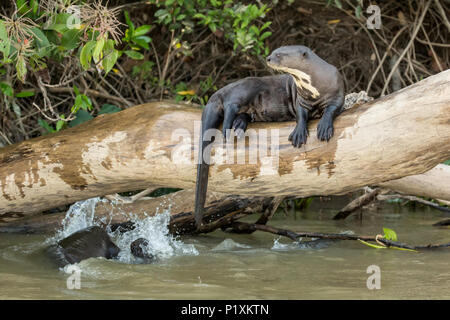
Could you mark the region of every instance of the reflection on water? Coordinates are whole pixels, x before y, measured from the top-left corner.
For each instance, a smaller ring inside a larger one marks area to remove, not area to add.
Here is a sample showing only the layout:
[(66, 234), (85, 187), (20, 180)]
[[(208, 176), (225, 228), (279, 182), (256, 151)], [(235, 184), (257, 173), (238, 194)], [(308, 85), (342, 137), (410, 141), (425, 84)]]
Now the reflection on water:
[[(113, 240), (123, 249), (137, 236), (149, 237), (155, 251), (160, 252), (158, 262), (149, 265), (135, 264), (125, 251), (120, 261), (100, 259), (90, 259), (77, 264), (81, 271), (81, 290), (68, 290), (66, 284), (68, 275), (57, 268), (41, 254), (48, 242), (51, 235), (14, 235), (0, 234), (0, 299), (34, 299), (39, 298), (60, 299), (295, 299), (371, 299), (450, 298), (450, 250), (444, 250), (416, 253), (394, 250), (376, 250), (354, 241), (325, 242), (318, 246), (312, 245), (300, 247), (288, 239), (261, 232), (248, 235), (236, 235), (218, 231), (205, 235), (175, 239), (167, 235), (167, 215), (142, 220), (134, 234), (122, 235), (112, 234)], [(305, 213), (295, 212), (286, 217), (281, 212), (269, 223), (275, 226), (300, 231), (331, 232), (353, 232), (357, 234), (372, 235), (382, 232), (382, 227), (389, 227), (396, 231), (401, 241), (413, 244), (441, 243), (450, 241), (449, 229), (430, 227), (433, 223), (443, 219), (442, 212), (427, 209), (414, 211), (389, 204), (382, 210), (365, 214), (361, 221), (357, 215), (345, 221), (330, 220), (336, 211), (318, 209), (321, 205), (313, 206)], [(365, 272), (370, 265), (378, 265), (381, 269), (381, 290), (367, 290), (366, 280), (370, 275)], [(94, 219), (87, 213), (85, 217), (94, 223)], [(249, 221), (257, 220), (254, 215)]]

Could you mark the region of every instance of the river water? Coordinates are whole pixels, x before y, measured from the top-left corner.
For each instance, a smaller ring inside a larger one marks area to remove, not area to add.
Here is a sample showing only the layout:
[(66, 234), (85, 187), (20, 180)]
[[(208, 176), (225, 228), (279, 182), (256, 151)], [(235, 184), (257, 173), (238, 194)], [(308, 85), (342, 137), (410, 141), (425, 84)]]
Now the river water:
[[(68, 269), (59, 269), (43, 255), (43, 248), (68, 233), (96, 220), (85, 217), (78, 221), (72, 218), (58, 235), (22, 235), (0, 234), (0, 299), (349, 299), (450, 299), (450, 249), (438, 250), (418, 253), (388, 249), (374, 249), (355, 241), (341, 241), (333, 243), (320, 243), (318, 248), (305, 248), (285, 238), (262, 232), (246, 235), (231, 234), (218, 231), (205, 235), (175, 238), (167, 235), (167, 213), (154, 218), (145, 219), (133, 233), (122, 235), (112, 234), (113, 239), (123, 250), (118, 260), (91, 258), (74, 266), (80, 270), (80, 289), (69, 289), (67, 280), (71, 275)], [(400, 241), (412, 244), (442, 243), (450, 241), (450, 229), (431, 227), (433, 223), (445, 218), (443, 213), (430, 209), (416, 209), (401, 207), (397, 204), (387, 204), (380, 210), (353, 216), (344, 221), (331, 220), (339, 205), (332, 210), (318, 200), (314, 200), (307, 212), (290, 212), (288, 216), (280, 211), (268, 224), (297, 231), (309, 231), (334, 233), (345, 232), (367, 235), (382, 233), (382, 228), (387, 227), (396, 231)], [(147, 236), (159, 260), (153, 264), (135, 264), (126, 247), (137, 236)], [(368, 290), (367, 279), (373, 274), (366, 271), (371, 264), (380, 267), (380, 289)], [(258, 217), (250, 216), (245, 220), (254, 221)]]

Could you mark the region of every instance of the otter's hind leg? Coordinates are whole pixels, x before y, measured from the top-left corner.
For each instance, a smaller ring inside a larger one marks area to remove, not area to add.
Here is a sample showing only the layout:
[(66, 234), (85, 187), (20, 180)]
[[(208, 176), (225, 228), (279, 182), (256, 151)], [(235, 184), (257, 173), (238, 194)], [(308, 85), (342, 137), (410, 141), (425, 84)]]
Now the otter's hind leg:
[(333, 122), (336, 117), (341, 111), (341, 107), (339, 106), (331, 105), (326, 108), (318, 124), (317, 129), (317, 136), (319, 140), (324, 141), (329, 141), (333, 135), (334, 131)]

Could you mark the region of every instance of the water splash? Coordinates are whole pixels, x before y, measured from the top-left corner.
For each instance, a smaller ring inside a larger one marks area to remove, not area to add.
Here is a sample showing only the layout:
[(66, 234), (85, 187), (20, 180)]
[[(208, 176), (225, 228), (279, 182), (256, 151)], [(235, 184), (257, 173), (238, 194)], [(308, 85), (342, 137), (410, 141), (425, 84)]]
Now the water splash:
[(65, 217), (62, 221), (62, 228), (58, 230), (54, 237), (47, 239), (46, 243), (55, 243), (78, 231), (94, 225), (99, 225), (103, 221), (100, 219), (95, 219), (95, 210), (97, 203), (103, 201), (103, 200), (98, 197), (95, 198), (93, 198), (77, 202), (72, 205), (67, 212)]
[(271, 250), (276, 250), (280, 251), (293, 250), (298, 248), (298, 242), (291, 242), (287, 244), (281, 243), (280, 241), (281, 237), (279, 237), (274, 239), (274, 242), (272, 247)]
[(138, 261), (131, 253), (130, 248), (130, 244), (138, 238), (144, 238), (148, 240), (149, 244), (146, 250), (151, 254), (155, 256), (159, 259), (163, 259), (178, 255), (198, 255), (199, 253), (193, 244), (186, 244), (171, 235), (168, 228), (170, 219), (170, 212), (167, 210), (162, 213), (158, 213), (153, 216), (148, 216), (143, 219), (138, 218), (135, 216), (130, 219), (134, 224), (135, 228), (132, 230), (124, 232), (117, 230), (113, 233), (110, 234), (116, 244), (121, 250), (118, 257), (120, 261), (128, 263), (134, 263)]
[(212, 251), (227, 251), (242, 248), (244, 248), (247, 249), (252, 247), (250, 246), (236, 242), (231, 239), (226, 239), (222, 241), (222, 242), (212, 249)]
[[(132, 213), (126, 214), (130, 221), (134, 222), (134, 229), (122, 233), (118, 230), (111, 232), (108, 227), (106, 230), (114, 243), (119, 247), (121, 251), (117, 260), (128, 263), (135, 263), (140, 261), (132, 255), (130, 249), (130, 244), (138, 238), (145, 238), (149, 241), (148, 252), (160, 259), (165, 259), (177, 255), (198, 255), (197, 249), (191, 244), (186, 244), (172, 236), (169, 232), (170, 212), (168, 209), (161, 213), (156, 212), (154, 216), (148, 216), (141, 218)], [(46, 240), (46, 244), (53, 244), (78, 231), (94, 225), (101, 226), (109, 225), (112, 216), (95, 217), (95, 209), (98, 202), (107, 201), (97, 197), (77, 202), (71, 206), (62, 222), (62, 228), (52, 237)]]
[[(281, 237), (277, 237), (274, 241), (273, 245), (271, 249), (274, 250), (284, 251), (291, 250), (296, 250), (300, 249), (305, 250), (314, 250), (323, 249), (328, 247), (334, 244), (340, 240), (329, 239), (313, 238), (303, 241), (303, 238), (299, 238), (298, 241), (294, 241), (286, 244), (280, 242)], [(347, 230), (337, 233), (340, 234), (345, 234), (350, 235), (355, 233), (351, 230)]]

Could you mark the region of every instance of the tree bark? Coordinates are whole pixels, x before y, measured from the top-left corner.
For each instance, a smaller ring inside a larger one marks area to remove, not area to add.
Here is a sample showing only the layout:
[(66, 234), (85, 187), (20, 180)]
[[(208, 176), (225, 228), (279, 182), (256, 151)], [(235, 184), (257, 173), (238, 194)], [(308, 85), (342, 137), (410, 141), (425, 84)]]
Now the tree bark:
[(432, 169), (422, 174), (409, 176), (398, 179), (380, 183), (379, 186), (393, 190), (404, 194), (411, 195), (422, 196), (440, 200), (450, 200), (450, 166), (448, 165), (440, 164)]
[[(134, 217), (140, 219), (167, 211), (171, 214), (169, 229), (172, 234), (185, 234), (197, 232), (193, 216), (194, 204), (192, 200), (194, 196), (194, 190), (182, 190), (170, 194), (154, 198), (143, 198), (131, 203), (124, 203), (106, 200), (97, 202), (95, 209), (95, 217), (97, 221), (103, 221), (110, 225), (128, 223), (132, 217), (127, 213), (131, 213)], [(225, 226), (248, 214), (267, 212), (267, 216), (272, 214), (280, 202), (273, 203), (272, 198), (256, 197), (245, 197), (234, 195), (227, 195), (209, 191), (205, 204), (204, 227), (200, 232), (205, 232)], [(50, 233), (62, 227), (62, 222), (66, 216), (66, 212), (38, 215), (3, 222), (0, 218), (0, 233)], [(260, 224), (265, 224), (258, 220)]]
[[(334, 136), (328, 143), (319, 141), (316, 136), (317, 120), (309, 122), (309, 141), (299, 149), (293, 148), (287, 138), (295, 126), (295, 122), (269, 123), (253, 123), (248, 127), (257, 135), (268, 129), (268, 136), (278, 131), (279, 139), (274, 137), (271, 143), (279, 143), (279, 155), (272, 158), (259, 157), (255, 164), (215, 164), (210, 169), (209, 190), (231, 194), (259, 196), (272, 196), (293, 195), (301, 197), (320, 195), (343, 194), (362, 187), (425, 172), (450, 157), (450, 69), (392, 94), (346, 111), (336, 119)], [(155, 102), (134, 107), (112, 115), (102, 115), (82, 125), (53, 134), (29, 140), (0, 149), (0, 215), (13, 213), (27, 215), (61, 205), (92, 197), (132, 190), (144, 189), (151, 185), (192, 189), (195, 184), (196, 162), (192, 161), (197, 153), (194, 149), (198, 142), (194, 128), (201, 118), (201, 108), (165, 102)], [(181, 134), (190, 153), (186, 157), (180, 150)], [(250, 151), (262, 147), (267, 140), (260, 139), (257, 143), (247, 146)], [(238, 158), (245, 154), (246, 148), (234, 146)], [(225, 148), (215, 147), (216, 158)]]

